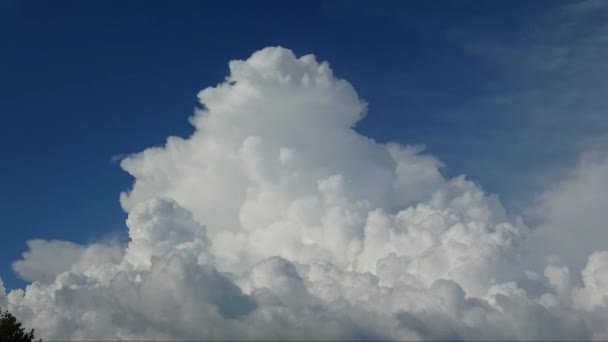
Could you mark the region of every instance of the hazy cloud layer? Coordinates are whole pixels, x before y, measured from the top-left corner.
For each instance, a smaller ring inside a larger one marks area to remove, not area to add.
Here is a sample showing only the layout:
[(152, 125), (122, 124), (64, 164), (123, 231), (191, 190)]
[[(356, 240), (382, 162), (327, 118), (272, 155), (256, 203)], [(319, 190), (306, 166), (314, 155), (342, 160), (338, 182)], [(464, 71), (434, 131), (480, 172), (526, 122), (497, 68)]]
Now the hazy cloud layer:
[[(517, 218), (508, 216), (497, 198), (487, 194), (464, 176), (447, 179), (439, 173), (440, 162), (416, 147), (377, 143), (352, 129), (366, 113), (366, 105), (347, 81), (336, 78), (326, 62), (318, 63), (313, 55), (298, 57), (284, 48), (267, 48), (254, 53), (248, 60), (230, 62), (230, 74), (223, 83), (198, 93), (204, 108), (190, 119), (196, 130), (188, 139), (169, 137), (164, 147), (151, 148), (122, 160), (121, 166), (136, 179), (132, 189), (121, 195), (121, 204), (128, 213), (129, 246), (105, 245), (79, 246), (59, 241), (31, 241), (22, 261), (15, 262), (14, 269), (32, 283), (25, 289), (8, 292), (0, 285), (0, 301), (44, 339), (108, 340), (193, 339), (300, 339), (363, 340), (394, 339), (608, 339), (608, 255), (600, 241), (605, 231), (602, 221), (605, 204), (606, 164), (600, 160), (580, 164), (580, 172), (540, 198), (537, 212), (547, 227), (530, 230)], [(590, 244), (571, 242), (580, 233)]]

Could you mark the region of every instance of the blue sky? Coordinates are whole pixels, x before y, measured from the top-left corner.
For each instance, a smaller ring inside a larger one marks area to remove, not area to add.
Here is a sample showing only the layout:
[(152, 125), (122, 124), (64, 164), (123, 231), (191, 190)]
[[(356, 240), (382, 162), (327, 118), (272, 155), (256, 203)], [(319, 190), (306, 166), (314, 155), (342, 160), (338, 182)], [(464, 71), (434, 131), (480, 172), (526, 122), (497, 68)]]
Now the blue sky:
[(377, 140), (426, 145), (428, 151), (446, 163), (445, 174), (466, 174), (491, 192), (499, 194), (510, 209), (518, 210), (548, 183), (567, 170), (580, 152), (606, 131), (606, 122), (597, 110), (607, 104), (597, 78), (606, 67), (598, 65), (606, 49), (592, 39), (603, 12), (575, 8), (576, 2), (543, 1), (497, 2), (464, 1), (359, 3), (355, 2), (245, 2), (235, 5), (193, 1), (164, 2), (146, 1), (39, 2), (7, 0), (0, 5), (0, 34), (3, 47), (0, 59), (1, 144), (4, 148), (0, 185), (0, 211), (3, 239), (0, 243), (0, 276), (9, 288), (22, 284), (13, 274), (9, 264), (25, 250), (25, 241), (32, 238), (63, 239), (83, 243), (124, 233), (124, 215), (117, 196), (131, 185), (131, 179), (114, 160), (114, 156), (136, 152), (163, 143), (168, 135), (186, 136), (193, 131), (187, 119), (197, 105), (196, 93), (223, 80), (229, 60), (246, 58), (261, 47), (281, 45), (299, 54), (314, 53), (318, 59), (329, 61), (336, 75), (351, 82), (369, 105), (369, 115), (356, 129)]

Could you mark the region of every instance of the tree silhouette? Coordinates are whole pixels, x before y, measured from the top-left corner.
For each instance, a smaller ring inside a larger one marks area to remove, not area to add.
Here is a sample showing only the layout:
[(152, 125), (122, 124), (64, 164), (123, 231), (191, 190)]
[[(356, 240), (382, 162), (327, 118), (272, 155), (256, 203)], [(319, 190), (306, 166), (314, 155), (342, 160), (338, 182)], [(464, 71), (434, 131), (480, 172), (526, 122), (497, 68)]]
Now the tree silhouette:
[(26, 333), (21, 323), (9, 312), (0, 309), (0, 342), (30, 342), (34, 341), (34, 331), (33, 329)]

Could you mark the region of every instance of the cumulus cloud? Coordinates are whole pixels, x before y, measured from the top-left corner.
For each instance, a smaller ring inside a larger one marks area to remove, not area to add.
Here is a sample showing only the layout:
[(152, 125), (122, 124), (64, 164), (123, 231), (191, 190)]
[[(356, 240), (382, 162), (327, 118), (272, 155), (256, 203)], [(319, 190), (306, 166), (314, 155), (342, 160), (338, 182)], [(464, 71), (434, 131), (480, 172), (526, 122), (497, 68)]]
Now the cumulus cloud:
[[(313, 55), (297, 57), (288, 49), (272, 47), (255, 52), (248, 60), (229, 62), (230, 73), (223, 83), (199, 92), (202, 108), (190, 119), (196, 130), (189, 138), (169, 137), (164, 147), (151, 148), (122, 160), (121, 166), (135, 178), (133, 187), (119, 199), (126, 212), (130, 242), (125, 246), (98, 244), (83, 246), (57, 241), (30, 241), (30, 251), (13, 268), (32, 284), (6, 294), (0, 285), (0, 305), (4, 303), (28, 326), (36, 328), (42, 338), (53, 340), (191, 340), (196, 339), (287, 340), (550, 339), (606, 339), (608, 252), (585, 250), (588, 261), (576, 269), (556, 261), (532, 270), (522, 263), (535, 234), (518, 219), (507, 215), (500, 202), (463, 176), (447, 179), (440, 174), (441, 162), (416, 147), (378, 143), (353, 129), (366, 113), (366, 105), (347, 81), (335, 77), (327, 62), (318, 62)], [(547, 207), (563, 205), (561, 200), (545, 201)]]

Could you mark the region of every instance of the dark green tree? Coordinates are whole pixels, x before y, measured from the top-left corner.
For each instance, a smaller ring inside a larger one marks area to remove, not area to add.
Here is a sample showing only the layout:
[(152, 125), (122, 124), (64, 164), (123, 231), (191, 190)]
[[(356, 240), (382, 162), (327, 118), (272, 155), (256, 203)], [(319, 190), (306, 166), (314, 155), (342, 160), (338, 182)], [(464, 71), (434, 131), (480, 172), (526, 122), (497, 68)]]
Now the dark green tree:
[(0, 309), (0, 342), (30, 342), (35, 341), (34, 333), (33, 329), (28, 332), (26, 332), (22, 325), (10, 312)]

